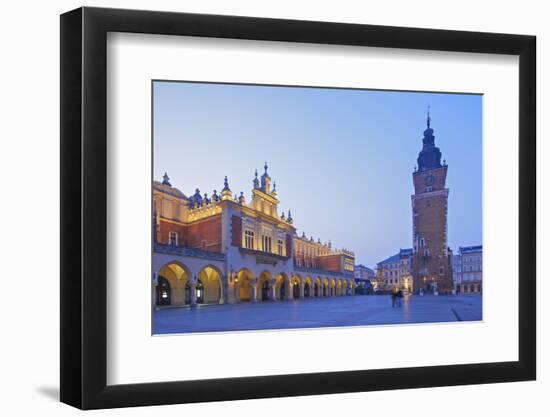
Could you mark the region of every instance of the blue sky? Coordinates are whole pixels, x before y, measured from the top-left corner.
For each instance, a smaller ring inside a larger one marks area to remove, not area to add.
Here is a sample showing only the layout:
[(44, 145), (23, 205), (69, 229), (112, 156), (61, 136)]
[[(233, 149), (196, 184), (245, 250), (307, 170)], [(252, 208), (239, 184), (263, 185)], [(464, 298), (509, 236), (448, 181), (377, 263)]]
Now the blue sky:
[(448, 228), (449, 245), (456, 251), (459, 246), (482, 244), (482, 96), (478, 95), (260, 86), (173, 82), (154, 82), (154, 178), (158, 180), (167, 171), (173, 184), (189, 196), (197, 188), (209, 194), (222, 189), (225, 174), (233, 192), (244, 191), (248, 202), (251, 192), (254, 169), (262, 173), (264, 161), (268, 163), (270, 176), (276, 182), (281, 210), (291, 210), (298, 232), (333, 243), (333, 247), (344, 247), (355, 251), (357, 262), (373, 267), (376, 263), (406, 247), (411, 247), (412, 233), (411, 207), (412, 175), (426, 126), (426, 109), (430, 104), (435, 140), (449, 166), (447, 184), (450, 190)]

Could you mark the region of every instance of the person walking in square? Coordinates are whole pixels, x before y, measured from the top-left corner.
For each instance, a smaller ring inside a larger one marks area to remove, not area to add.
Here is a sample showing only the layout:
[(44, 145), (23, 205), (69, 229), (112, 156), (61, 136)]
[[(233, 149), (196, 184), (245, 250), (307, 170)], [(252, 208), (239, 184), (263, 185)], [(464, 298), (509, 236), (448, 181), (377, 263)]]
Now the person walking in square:
[(404, 295), (401, 289), (399, 289), (396, 294), (395, 293), (396, 299), (397, 307), (401, 308), (402, 304), (402, 300), (404, 296)]

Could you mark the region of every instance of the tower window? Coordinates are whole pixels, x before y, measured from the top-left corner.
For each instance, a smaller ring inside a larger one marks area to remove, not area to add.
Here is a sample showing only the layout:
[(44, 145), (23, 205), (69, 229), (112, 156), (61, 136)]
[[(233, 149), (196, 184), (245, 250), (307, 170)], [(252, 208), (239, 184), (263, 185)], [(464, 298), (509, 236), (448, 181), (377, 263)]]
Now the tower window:
[(420, 246), (425, 246), (425, 242), (424, 238), (420, 238), (419, 243)]
[(439, 271), (439, 275), (444, 275), (444, 267), (442, 266), (440, 266)]
[(433, 191), (433, 187), (431, 186), (427, 186), (426, 188), (426, 192), (431, 192)]
[(170, 233), (169, 231), (169, 245), (173, 246), (177, 246), (178, 244), (178, 234), (175, 232), (171, 231)]
[(283, 240), (279, 239), (278, 238), (277, 245), (277, 253), (282, 256), (283, 254)]
[(424, 257), (428, 257), (429, 255), (429, 251), (430, 250), (426, 249), (424, 251)]

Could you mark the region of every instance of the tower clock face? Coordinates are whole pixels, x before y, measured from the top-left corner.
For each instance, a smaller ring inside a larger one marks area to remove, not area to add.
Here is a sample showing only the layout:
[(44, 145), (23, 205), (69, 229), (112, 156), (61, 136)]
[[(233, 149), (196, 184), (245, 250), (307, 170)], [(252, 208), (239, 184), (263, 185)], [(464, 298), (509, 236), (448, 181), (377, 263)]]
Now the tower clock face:
[(425, 184), (429, 186), (433, 185), (435, 179), (433, 175), (430, 174), (425, 177)]

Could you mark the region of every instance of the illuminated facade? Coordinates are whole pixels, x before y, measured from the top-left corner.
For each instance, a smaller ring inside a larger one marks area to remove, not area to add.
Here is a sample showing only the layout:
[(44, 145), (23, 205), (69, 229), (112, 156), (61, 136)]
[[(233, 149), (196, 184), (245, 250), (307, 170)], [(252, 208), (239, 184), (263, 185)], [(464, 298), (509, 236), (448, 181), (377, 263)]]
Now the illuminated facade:
[(401, 249), (398, 253), (378, 263), (377, 262), (376, 281), (375, 289), (383, 291), (394, 291), (400, 289), (406, 293), (412, 293), (414, 289), (414, 282), (412, 274), (412, 265), (413, 249)]
[(154, 303), (158, 306), (169, 305), (174, 306), (265, 301), (276, 301), (305, 298), (352, 295), (356, 291), (353, 277), (354, 253), (344, 249), (333, 249), (331, 244), (297, 235), (291, 212), (279, 216), (277, 190), (268, 173), (266, 163), (263, 174), (259, 179), (256, 171), (253, 181), (252, 198), (247, 202), (242, 192), (235, 195), (231, 190), (226, 176), (221, 193), (214, 190), (212, 195), (201, 194), (198, 188), (190, 198), (172, 185), (166, 173), (162, 182), (153, 182), (154, 235), (153, 265)]

